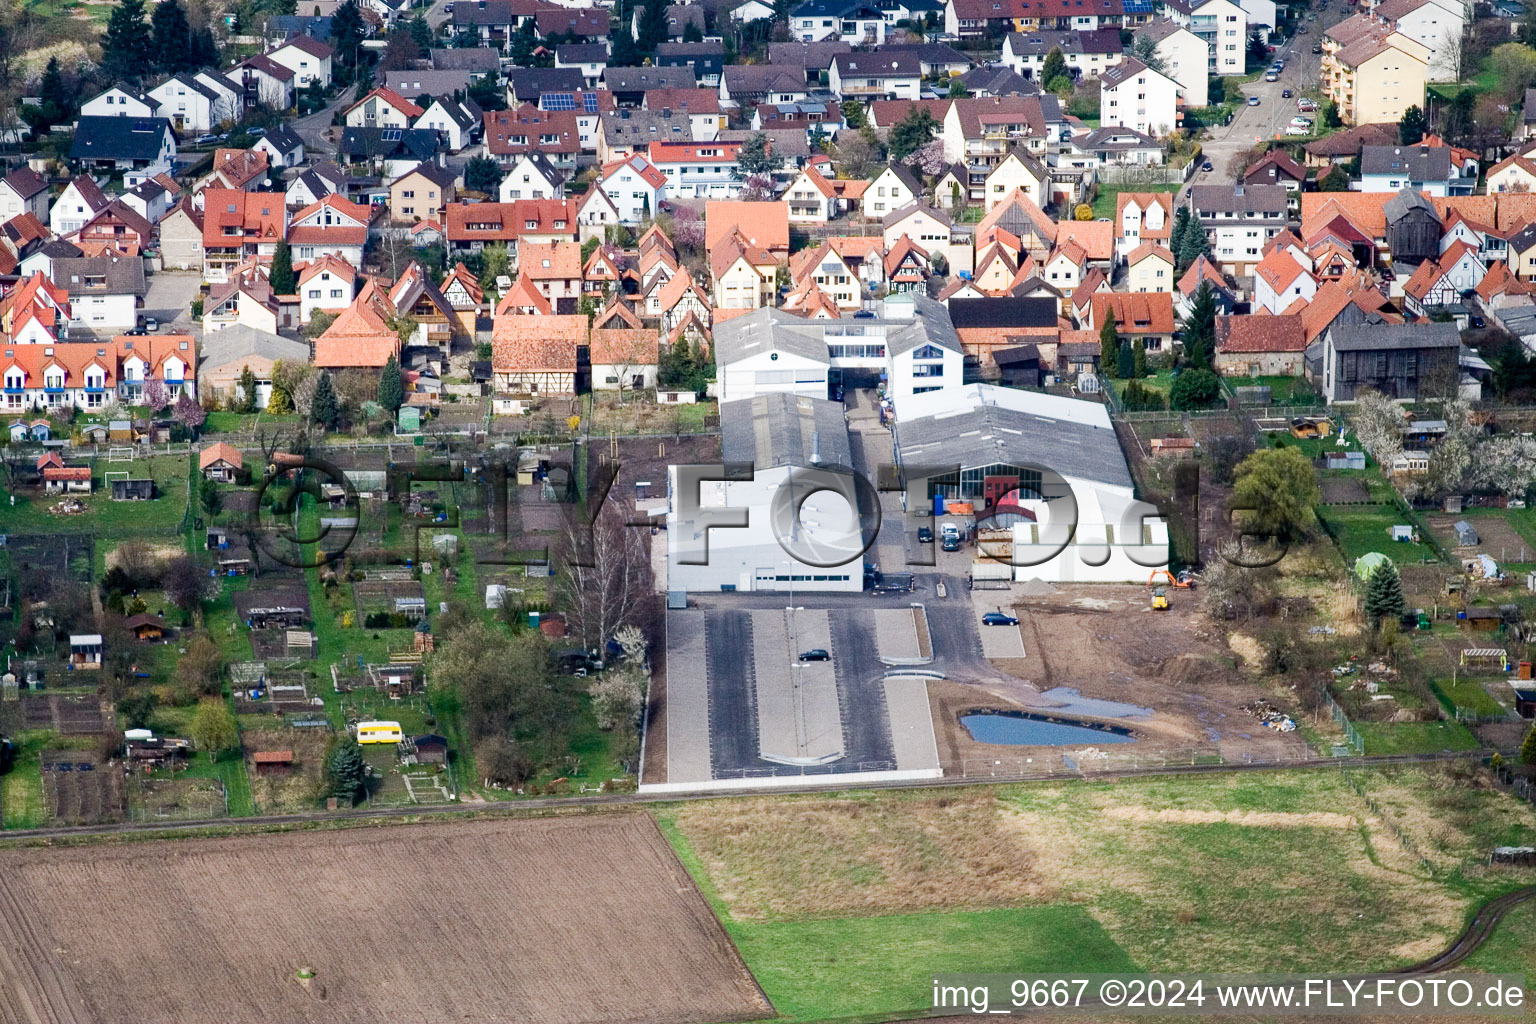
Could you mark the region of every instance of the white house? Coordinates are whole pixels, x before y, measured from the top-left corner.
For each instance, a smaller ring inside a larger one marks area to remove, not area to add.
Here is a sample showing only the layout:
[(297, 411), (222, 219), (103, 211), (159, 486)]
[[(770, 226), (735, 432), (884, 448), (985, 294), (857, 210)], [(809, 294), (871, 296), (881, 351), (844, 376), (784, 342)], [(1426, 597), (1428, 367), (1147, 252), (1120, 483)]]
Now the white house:
[(237, 124), (244, 116), (245, 96), (240, 86), (229, 77), (215, 70), (204, 69), (192, 74), (192, 80), (212, 91), (220, 99), (215, 109), (217, 116), (214, 123), (219, 124), (225, 121)]
[[(1452, 150), (1445, 146), (1420, 146), (1370, 145), (1362, 147), (1360, 157), (1361, 192), (1398, 192), (1405, 187), (1431, 197), (1444, 197), (1451, 193), (1453, 184), (1460, 176), (1452, 160)], [(1469, 194), (1472, 182), (1462, 182)], [(1472, 175), (1475, 182), (1476, 172), (1474, 168)]]
[(509, 172), (504, 176), (498, 188), (499, 202), (510, 203), (522, 199), (563, 198), (563, 176), (544, 155), (536, 153), (526, 153), (519, 156)]
[(1206, 41), (1173, 21), (1164, 19), (1138, 29), (1138, 36), (1145, 36), (1156, 41), (1156, 56), (1162, 63), (1162, 72), (1175, 82), (1187, 108), (1204, 108), (1208, 103), (1210, 49)]
[(384, 87), (377, 87), (346, 110), (345, 123), (351, 127), (409, 128), (425, 112), (415, 103)]
[(443, 133), (448, 149), (456, 153), (472, 144), (482, 128), (482, 123), (464, 103), (448, 98), (437, 97), (412, 123), (412, 128), (436, 130)]
[(1135, 58), (1129, 58), (1107, 71), (1101, 79), (1100, 117), (1101, 127), (1125, 127), (1158, 138), (1166, 137), (1176, 126), (1177, 86), (1173, 80), (1151, 69)]
[(650, 164), (648, 158), (641, 154), (631, 154), (601, 167), (597, 181), (615, 207), (620, 223), (635, 227), (656, 214), (667, 191), (668, 180), (665, 174)]
[(323, 257), (298, 267), (297, 290), (300, 301), (300, 322), (308, 325), (314, 312), (321, 311), (336, 313), (349, 307), (355, 297), (360, 278), (353, 265), (334, 257)]
[(1265, 309), (1272, 314), (1280, 314), (1299, 299), (1310, 303), (1316, 293), (1317, 283), (1308, 267), (1299, 262), (1289, 249), (1281, 248), (1270, 253), (1254, 269), (1254, 309)]
[(666, 177), (668, 195), (680, 198), (734, 199), (740, 194), (742, 182), (736, 177), (736, 159), (741, 143), (703, 143), (666, 141), (651, 143), (648, 149), (649, 163)]
[(301, 136), (286, 124), (276, 128), (270, 129), (254, 142), (251, 149), (267, 154), (269, 166), (276, 168), (299, 167), (305, 163), (305, 145)]
[(11, 171), (0, 179), (0, 224), (29, 212), (43, 222), (48, 218), (49, 196), (47, 181), (40, 175), (28, 168), (22, 167)]
[(147, 118), (156, 117), (157, 101), (146, 93), (120, 86), (114, 86), (82, 103), (79, 116), (109, 116)]
[(790, 12), (790, 35), (797, 42), (815, 42), (825, 40), (840, 40), (854, 46), (878, 46), (885, 42), (886, 23), (879, 6), (857, 0), (809, 0)]
[(1462, 47), (1468, 21), (1467, 5), (1460, 0), (1384, 0), (1375, 7), (1375, 16), (1385, 24), (1400, 33), (1423, 44), (1430, 51), (1428, 61), (1428, 82), (1457, 82), (1466, 70)]
[(861, 202), (862, 215), (867, 220), (882, 220), (890, 214), (919, 202), (922, 198), (922, 185), (910, 169), (900, 164), (889, 164), (876, 175), (864, 191)]
[(127, 330), (136, 326), (139, 303), (147, 291), (144, 261), (137, 257), (98, 256), (54, 259), (53, 264), (54, 283), (69, 291), (70, 325), (97, 331)]
[(1248, 17), (1243, 8), (1231, 0), (1195, 0), (1186, 11), (1172, 5), (1167, 8), (1170, 17), (1205, 41), (1210, 48), (1209, 71), (1213, 77), (1241, 75), (1245, 72), (1248, 31)]
[(922, 79), (918, 55), (913, 51), (890, 52), (875, 51), (839, 54), (834, 57), (828, 75), (828, 86), (833, 95), (842, 100), (915, 100), (919, 98)]
[(318, 202), (295, 213), (288, 229), (288, 238), (295, 260), (312, 260), (327, 255), (339, 256), (355, 267), (361, 267), (370, 223), (370, 208), (350, 201), (338, 195), (328, 195)]
[(258, 102), (275, 110), (284, 111), (293, 108), (295, 101), (295, 76), (293, 71), (263, 55), (259, 54), (251, 57), (230, 69), (229, 75), (243, 87), (247, 96), (254, 96)]
[(109, 201), (97, 183), (90, 177), (81, 175), (68, 184), (49, 210), (48, 223), (53, 235), (61, 237), (78, 231), (88, 221), (108, 205)]
[(294, 36), (268, 51), (266, 55), (269, 59), (293, 72), (296, 88), (303, 89), (315, 85), (323, 89), (329, 88), (332, 78), (332, 62), (333, 50), (329, 45), (307, 35), (301, 34)]
[(234, 119), (234, 109), (229, 100), (213, 89), (187, 74), (182, 73), (171, 77), (149, 89), (147, 94), (157, 103), (158, 115), (169, 119), (176, 130), (185, 134), (197, 134), (210, 133), (222, 122)]

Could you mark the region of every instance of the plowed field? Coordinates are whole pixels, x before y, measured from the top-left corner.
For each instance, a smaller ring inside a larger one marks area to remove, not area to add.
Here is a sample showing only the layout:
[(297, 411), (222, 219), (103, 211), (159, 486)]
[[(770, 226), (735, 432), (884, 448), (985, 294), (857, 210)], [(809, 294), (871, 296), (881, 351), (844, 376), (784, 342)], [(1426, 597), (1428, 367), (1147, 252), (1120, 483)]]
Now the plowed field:
[(647, 815), (604, 816), (590, 820), (481, 821), (0, 853), (0, 1023), (39, 1024), (133, 1020), (147, 1024), (325, 1022), (513, 1021), (532, 1024), (596, 1021), (661, 1023), (761, 1019), (774, 1014), (708, 907)]

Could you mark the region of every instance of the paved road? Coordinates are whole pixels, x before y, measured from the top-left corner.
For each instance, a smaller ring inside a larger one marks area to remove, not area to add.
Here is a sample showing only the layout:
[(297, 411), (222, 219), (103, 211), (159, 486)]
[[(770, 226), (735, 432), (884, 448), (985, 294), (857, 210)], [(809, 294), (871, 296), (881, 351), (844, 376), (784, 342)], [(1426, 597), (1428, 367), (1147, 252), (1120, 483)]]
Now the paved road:
[[(1293, 36), (1274, 56), (1286, 60), (1286, 67), (1278, 81), (1271, 83), (1259, 79), (1240, 88), (1244, 96), (1259, 96), (1259, 106), (1239, 106), (1231, 125), (1213, 129), (1214, 138), (1202, 142), (1205, 158), (1213, 164), (1213, 171), (1196, 173), (1189, 184), (1218, 184), (1232, 181), (1226, 167), (1233, 156), (1250, 148), (1262, 141), (1282, 135), (1290, 119), (1298, 115), (1296, 103), (1300, 97), (1308, 95), (1322, 103), (1319, 82), (1321, 57), (1310, 52), (1313, 45), (1320, 42), (1325, 29), (1349, 16), (1355, 10), (1340, 0), (1331, 0), (1327, 10), (1318, 12), (1317, 20), (1306, 23), (1309, 33)], [(1282, 98), (1284, 89), (1292, 90), (1292, 99)], [(1305, 116), (1318, 118), (1320, 112)]]
[[(295, 119), (288, 124), (303, 138), (307, 154), (319, 154), (327, 157), (334, 156), (337, 148), (335, 143), (326, 137), (326, 129), (330, 128), (336, 112), (356, 101), (355, 90), (349, 87), (344, 89), (326, 106), (312, 114)], [(340, 129), (336, 130), (338, 139)]]

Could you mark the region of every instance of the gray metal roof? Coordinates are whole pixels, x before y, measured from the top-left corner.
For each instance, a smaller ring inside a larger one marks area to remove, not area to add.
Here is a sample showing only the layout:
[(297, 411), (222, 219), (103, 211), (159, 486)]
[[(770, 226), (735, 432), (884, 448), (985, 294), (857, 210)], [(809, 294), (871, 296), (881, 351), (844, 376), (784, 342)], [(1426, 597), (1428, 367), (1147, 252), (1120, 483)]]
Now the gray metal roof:
[(1460, 348), (1460, 333), (1454, 323), (1430, 323), (1411, 324), (1375, 324), (1337, 325), (1329, 329), (1330, 342), (1334, 351), (1368, 351), (1436, 348)]
[[(912, 317), (885, 316), (885, 310), (877, 307), (875, 317), (826, 319), (806, 319), (767, 307), (729, 320), (715, 327), (714, 337), (717, 365), (727, 365), (763, 352), (782, 351), (821, 363), (830, 363), (827, 339), (829, 332), (847, 331), (851, 327), (859, 329), (860, 335), (834, 335), (834, 341), (840, 343), (851, 337), (872, 341), (884, 340), (888, 353), (899, 354), (929, 343), (958, 352), (962, 347), (945, 305), (925, 296), (913, 295)], [(898, 308), (904, 304), (905, 296), (893, 300)]]
[(148, 292), (143, 258), (104, 256), (93, 257), (62, 258), (53, 260), (52, 277), (55, 282), (64, 287), (73, 295), (98, 294), (131, 294), (141, 297)]
[(720, 407), (723, 459), (727, 462), (751, 462), (757, 470), (788, 466), (830, 465), (852, 467), (852, 457), (841, 403), (780, 392), (724, 403)]
[(997, 464), (1047, 467), (1063, 475), (1123, 487), (1133, 487), (1133, 481), (1113, 428), (1049, 415), (1050, 405), (1042, 401), (1040, 414), (1026, 409), (1007, 408), (987, 401), (987, 388), (974, 385), (972, 410), (964, 414), (948, 413), (902, 421), (899, 427), (900, 449), (902, 462), (958, 464), (965, 469)]
[(309, 347), (307, 343), (289, 339), (245, 325), (235, 325), (225, 329), (205, 334), (200, 345), (199, 361), (201, 367), (212, 369), (224, 367), (239, 359), (258, 356), (275, 360), (281, 359), (293, 362), (309, 362)]

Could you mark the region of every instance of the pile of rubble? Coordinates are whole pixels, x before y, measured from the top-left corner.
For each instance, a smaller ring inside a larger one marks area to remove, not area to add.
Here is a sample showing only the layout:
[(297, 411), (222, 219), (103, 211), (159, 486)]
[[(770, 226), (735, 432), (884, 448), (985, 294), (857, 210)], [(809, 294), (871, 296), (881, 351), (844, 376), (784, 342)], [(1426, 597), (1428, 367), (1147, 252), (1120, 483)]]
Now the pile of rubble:
[(86, 513), (86, 506), (83, 501), (73, 498), (68, 498), (49, 506), (49, 512), (58, 515), (77, 515)]
[(1294, 731), (1296, 727), (1294, 720), (1265, 699), (1261, 698), (1250, 703), (1241, 706), (1240, 710), (1257, 719), (1265, 726), (1286, 733)]

